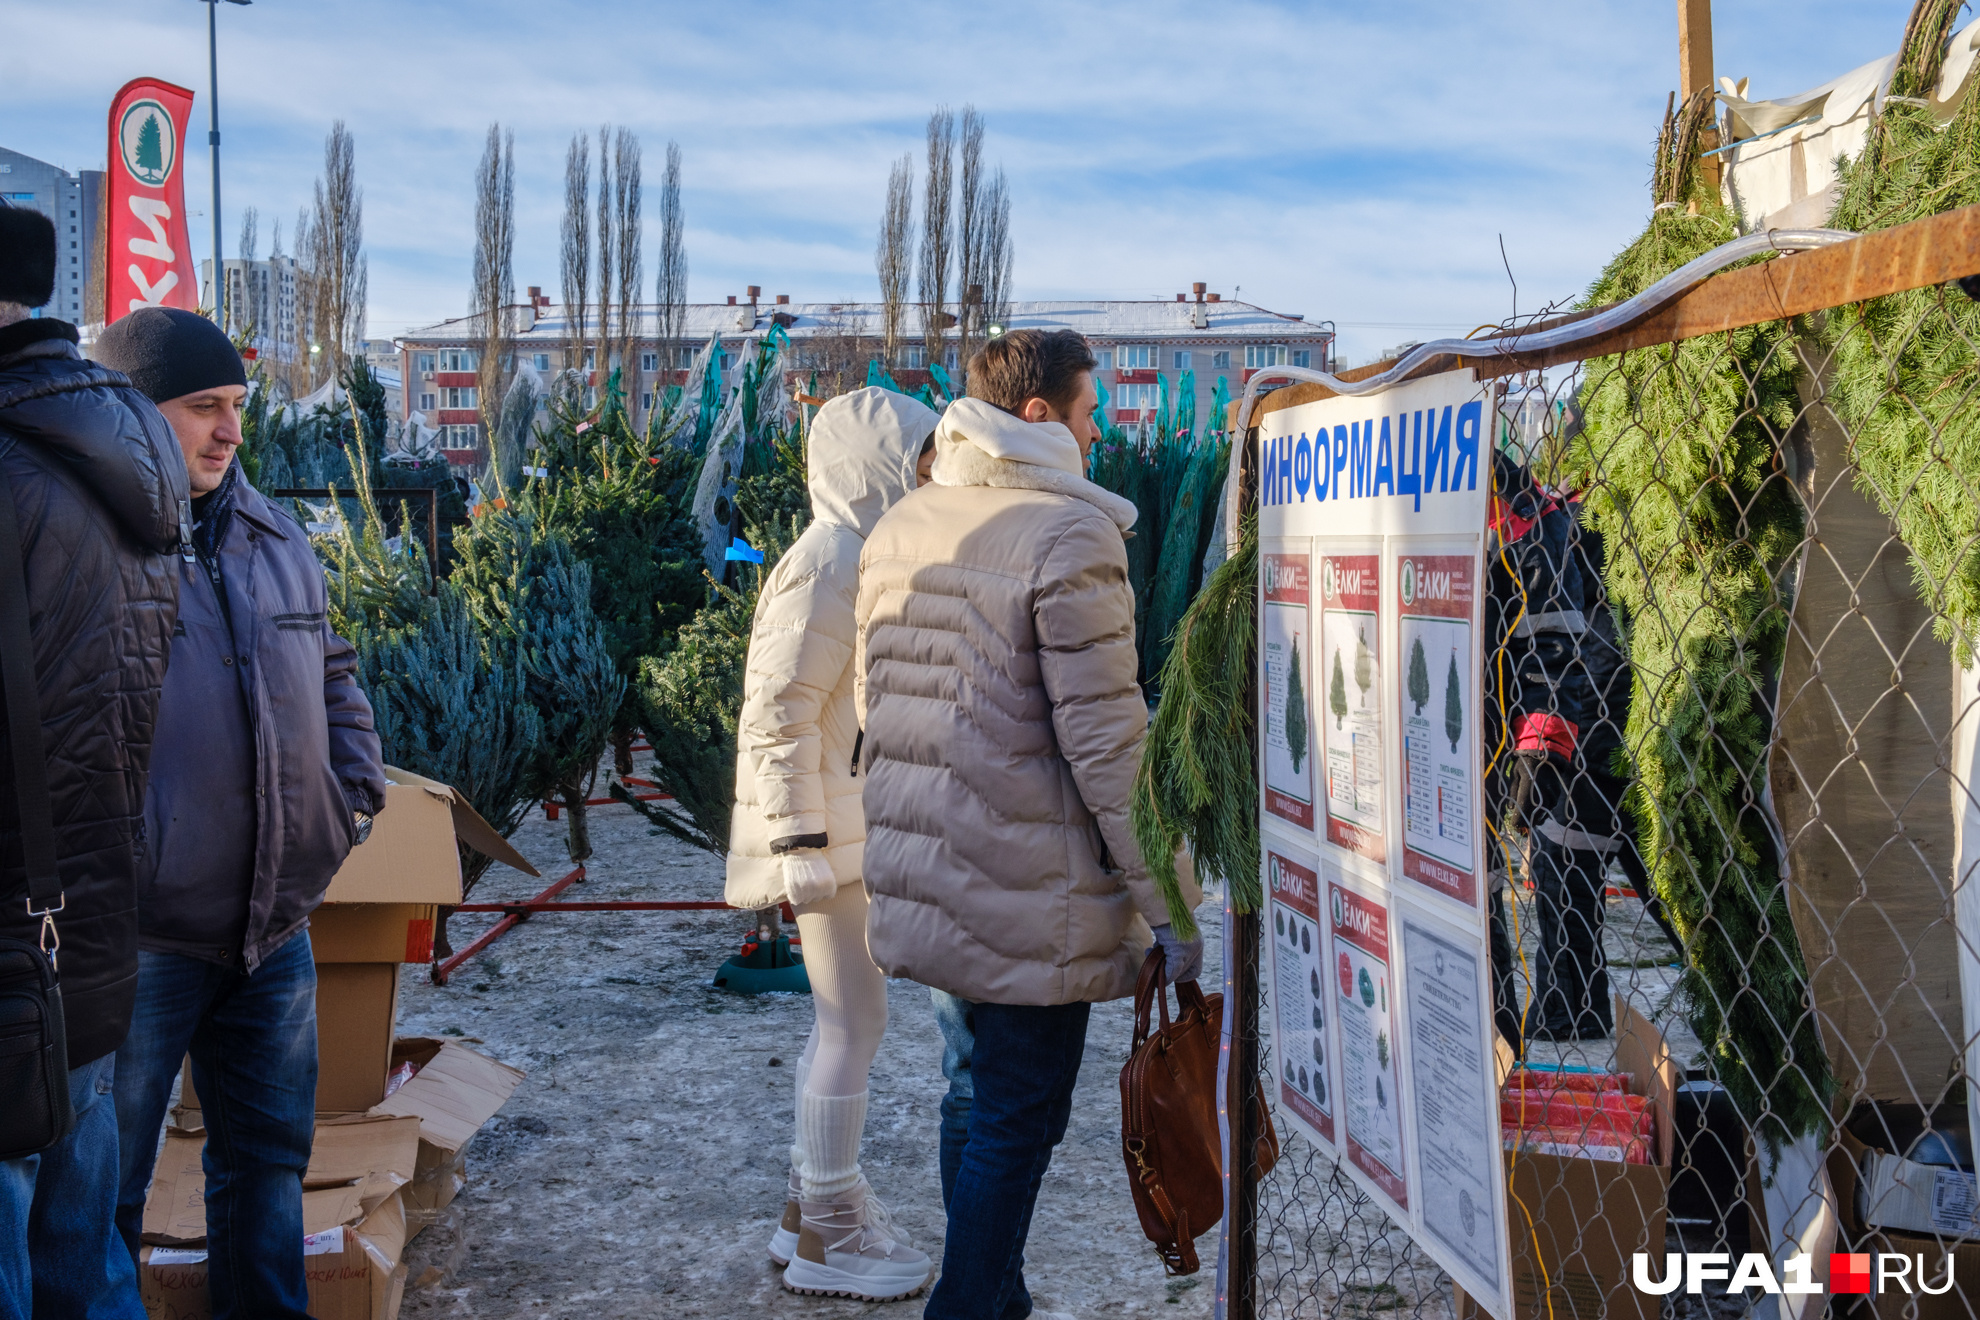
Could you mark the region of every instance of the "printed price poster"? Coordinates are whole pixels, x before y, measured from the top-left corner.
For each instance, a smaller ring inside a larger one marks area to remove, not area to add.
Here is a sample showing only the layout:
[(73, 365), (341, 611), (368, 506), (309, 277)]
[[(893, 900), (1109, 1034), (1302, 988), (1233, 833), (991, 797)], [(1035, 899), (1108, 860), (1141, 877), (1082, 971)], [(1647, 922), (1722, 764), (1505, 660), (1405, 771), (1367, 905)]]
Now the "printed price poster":
[(1291, 1115), (1308, 1139), (1331, 1151), (1336, 1141), (1335, 1104), (1327, 1018), (1329, 1007), (1326, 944), (1320, 916), (1320, 886), (1317, 862), (1296, 861), (1273, 843), (1265, 853), (1270, 912), (1270, 982), (1275, 1013), (1275, 1042), (1282, 1112)]
[(1346, 1153), (1351, 1164), (1407, 1215), (1409, 1200), (1404, 1158), (1393, 982), (1390, 973), (1389, 908), (1329, 879), (1331, 951), (1334, 973), (1332, 989), (1336, 995)]
[(1321, 559), (1322, 608), (1320, 678), (1326, 698), (1320, 715), (1325, 753), (1327, 841), (1378, 863), (1384, 862), (1383, 813), (1384, 755), (1381, 714), (1379, 589), (1380, 559), (1379, 554), (1325, 554)]
[(1264, 555), (1263, 625), (1265, 786), (1264, 810), (1309, 832), (1315, 827), (1312, 700), (1313, 646), (1310, 618), (1310, 556), (1290, 553)]
[(1504, 1293), (1502, 1163), (1498, 1148), (1494, 1060), (1487, 1025), (1485, 948), (1477, 937), (1399, 905), (1405, 1022), (1408, 1036), (1414, 1140), (1420, 1172), (1420, 1212), (1424, 1229), (1474, 1273), (1461, 1281), (1474, 1295), (1488, 1300)]
[(1472, 643), (1476, 567), (1470, 554), (1418, 554), (1406, 550), (1398, 556), (1395, 578), (1401, 664), (1402, 873), (1408, 878), (1471, 909), (1478, 903), (1475, 731), (1478, 725)]

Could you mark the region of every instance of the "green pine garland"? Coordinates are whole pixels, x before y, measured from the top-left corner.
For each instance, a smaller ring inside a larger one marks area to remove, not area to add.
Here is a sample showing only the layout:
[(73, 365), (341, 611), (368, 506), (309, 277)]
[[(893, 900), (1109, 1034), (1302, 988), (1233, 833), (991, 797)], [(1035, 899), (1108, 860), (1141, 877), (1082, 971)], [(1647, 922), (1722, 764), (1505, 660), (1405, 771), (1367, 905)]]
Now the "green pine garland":
[(1258, 537), (1254, 513), (1246, 517), (1235, 553), (1213, 572), (1182, 618), (1160, 677), (1161, 699), (1150, 727), (1131, 802), (1131, 825), (1155, 883), (1164, 895), (1175, 931), (1185, 938), (1195, 935), (1196, 923), (1181, 894), (1175, 866), (1176, 849), (1187, 841), (1199, 874), (1222, 878), (1238, 911), (1257, 911), (1261, 900), (1257, 781), (1254, 769), (1254, 682)]
[[(1909, 551), (1919, 594), (1936, 615), (1934, 633), (1968, 664), (1980, 635), (1980, 499), (1975, 474), (1980, 472), (1980, 410), (1973, 405), (1980, 382), (1980, 305), (1956, 291), (1933, 286), (1831, 310), (1822, 336), (1833, 351), (1827, 397), (1850, 436), (1858, 488), (1891, 518)], [(1877, 230), (1980, 202), (1980, 95), (1968, 94), (1947, 129), (1937, 130), (1926, 106), (1888, 103), (1862, 154), (1842, 170), (1842, 189), (1831, 224), (1859, 231)]]
[[(1716, 1072), (1754, 1129), (1772, 1144), (1822, 1127), (1834, 1085), (1812, 1015), (1805, 966), (1793, 927), (1763, 795), (1772, 725), (1769, 703), (1780, 665), (1791, 607), (1778, 576), (1802, 542), (1802, 513), (1778, 462), (1778, 447), (1799, 410), (1791, 326), (1773, 323), (1591, 361), (1582, 395), (1587, 425), (1566, 458), (1570, 479), (1585, 492), (1586, 518), (1608, 541), (1606, 592), (1626, 626), (1634, 681), (1625, 752), (1642, 851), (1657, 891), (1686, 945), (1682, 984), (1691, 1022)], [(1610, 263), (1584, 300), (1589, 306), (1621, 302), (1684, 262), (1736, 237), (1735, 218), (1690, 176), (1702, 101), (1667, 129), (1660, 147), (1659, 193), (1695, 203), (1696, 215), (1674, 206), (1656, 210), (1646, 231)]]

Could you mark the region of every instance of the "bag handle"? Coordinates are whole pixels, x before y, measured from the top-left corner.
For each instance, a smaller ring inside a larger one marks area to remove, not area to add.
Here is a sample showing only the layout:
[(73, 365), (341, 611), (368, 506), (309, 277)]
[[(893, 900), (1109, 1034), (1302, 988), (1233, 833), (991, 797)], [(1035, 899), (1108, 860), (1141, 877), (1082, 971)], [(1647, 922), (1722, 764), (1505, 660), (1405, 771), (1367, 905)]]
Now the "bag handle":
[(17, 514), (4, 466), (0, 466), (0, 684), (4, 694), (19, 824), (27, 880), (26, 907), (29, 917), (41, 917), (40, 947), (53, 965), (60, 945), (53, 916), (66, 905), (57, 863), (50, 794), (47, 782), (22, 545)]
[[(1159, 1004), (1161, 1029), (1166, 1032), (1171, 1026), (1167, 997), (1164, 990), (1165, 953), (1160, 943), (1150, 947), (1138, 975), (1135, 997), (1135, 1020), (1132, 1049), (1139, 1050), (1150, 1036), (1150, 1010)], [(1195, 986), (1194, 982), (1177, 984), (1179, 1007), (1184, 993), (1183, 985)]]

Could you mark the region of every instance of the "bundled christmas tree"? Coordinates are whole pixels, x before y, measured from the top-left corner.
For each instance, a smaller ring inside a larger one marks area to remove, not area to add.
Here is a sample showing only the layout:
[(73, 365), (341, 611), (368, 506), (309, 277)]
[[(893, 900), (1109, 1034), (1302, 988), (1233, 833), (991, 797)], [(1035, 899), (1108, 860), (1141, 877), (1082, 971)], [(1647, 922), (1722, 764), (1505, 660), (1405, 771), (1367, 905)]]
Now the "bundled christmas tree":
[[(1715, 1071), (1753, 1127), (1771, 1144), (1821, 1127), (1834, 1084), (1810, 1014), (1806, 971), (1790, 915), (1764, 795), (1772, 721), (1769, 698), (1781, 661), (1791, 605), (1781, 592), (1781, 569), (1802, 541), (1802, 515), (1779, 462), (1779, 445), (1798, 412), (1793, 326), (1772, 323), (1591, 361), (1582, 394), (1587, 423), (1567, 459), (1566, 481), (1584, 491), (1585, 518), (1609, 540), (1604, 586), (1627, 637), (1633, 684), (1624, 755), (1642, 854), (1659, 896), (1685, 943), (1684, 991), (1693, 1027)], [(1702, 91), (1667, 120), (1659, 139), (1650, 225), (1605, 270), (1584, 299), (1589, 306), (1619, 302), (1736, 235), (1736, 218), (1697, 177), (1698, 137), (1711, 115), (1711, 93)]]
[[(1974, 474), (1980, 471), (1980, 415), (1972, 406), (1971, 383), (1980, 371), (1980, 305), (1947, 287), (1929, 287), (1831, 310), (1823, 334), (1833, 349), (1826, 395), (1850, 433), (1858, 487), (1891, 518), (1908, 550), (1920, 596), (1935, 613), (1934, 631), (1962, 663), (1971, 663), (1980, 631), (1980, 501)], [(1954, 0), (1920, 0), (1911, 16), (1888, 98), (1860, 157), (1845, 164), (1831, 225), (1861, 231), (1880, 229), (1980, 203), (1980, 98), (1968, 90), (1948, 126), (1937, 125), (1929, 99), (1940, 81), (1948, 32), (1962, 7)]]

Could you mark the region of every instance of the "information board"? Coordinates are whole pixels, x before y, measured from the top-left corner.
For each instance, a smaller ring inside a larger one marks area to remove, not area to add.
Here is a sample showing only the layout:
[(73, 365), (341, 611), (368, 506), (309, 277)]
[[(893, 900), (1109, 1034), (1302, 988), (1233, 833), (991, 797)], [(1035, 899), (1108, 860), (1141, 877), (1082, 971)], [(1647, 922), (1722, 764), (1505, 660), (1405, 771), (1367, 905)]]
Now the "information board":
[(1263, 726), (1265, 811), (1305, 830), (1314, 828), (1314, 746), (1312, 710), (1313, 638), (1311, 624), (1309, 555), (1302, 553), (1265, 553), (1263, 560), (1264, 582), (1262, 660), (1266, 718)]
[(1333, 397), (1259, 416), (1261, 830), (1267, 914), (1265, 985), (1280, 1119), (1333, 1158), (1498, 1320), (1511, 1320), (1506, 1191), (1498, 1127), (1482, 793), (1480, 701), (1485, 537), (1494, 413), (1491, 389), (1464, 371), (1412, 382), (1366, 398)]
[(1333, 1078), (1325, 927), (1321, 924), (1318, 862), (1303, 850), (1268, 841), (1265, 855), (1273, 976), (1271, 995), (1275, 1014), (1276, 1066), (1281, 1111), (1295, 1120), (1309, 1140), (1331, 1152), (1336, 1140), (1335, 1108), (1338, 1091)]

